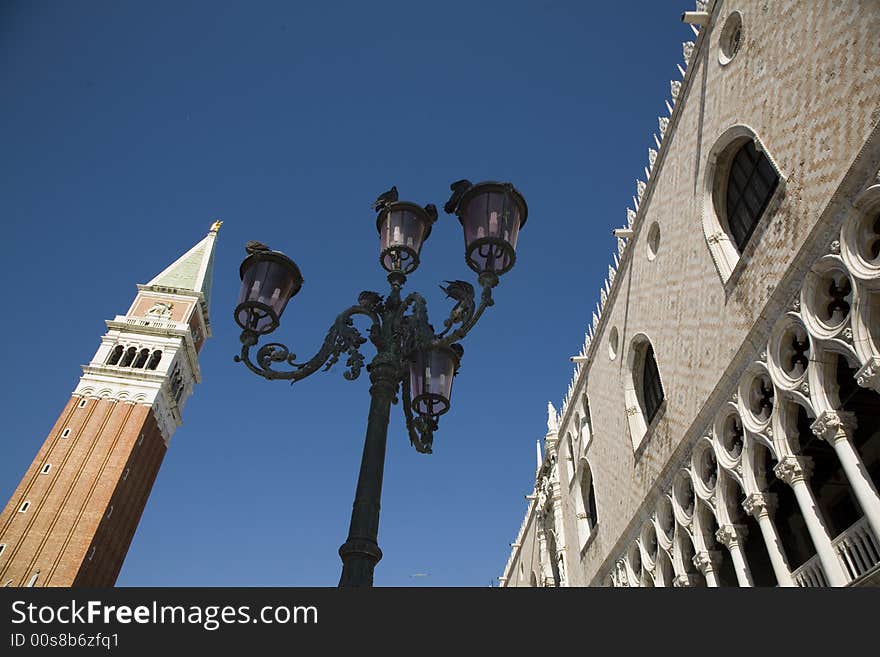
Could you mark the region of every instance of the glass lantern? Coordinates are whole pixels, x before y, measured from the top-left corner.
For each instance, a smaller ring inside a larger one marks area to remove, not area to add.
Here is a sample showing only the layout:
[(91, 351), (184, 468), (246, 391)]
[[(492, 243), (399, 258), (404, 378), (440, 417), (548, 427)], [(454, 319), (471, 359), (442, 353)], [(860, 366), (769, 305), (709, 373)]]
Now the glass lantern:
[(432, 221), (425, 209), (415, 203), (405, 202), (393, 202), (384, 207), (377, 217), (377, 227), (380, 237), (380, 261), (384, 269), (389, 272), (412, 273), (418, 266), (421, 246), (428, 237), (431, 231)]
[(466, 250), (466, 261), (469, 267), (479, 274), (489, 272), (499, 275), (508, 271), (514, 266), (516, 245), (519, 231), (524, 225), (527, 217), (527, 205), (522, 195), (509, 183), (483, 182), (475, 185), (465, 192), (458, 204), (457, 213), (463, 228)]
[(450, 407), (452, 380), (458, 370), (464, 349), (458, 344), (448, 346), (432, 346), (417, 352), (410, 364), (410, 387), (412, 402), (412, 410), (419, 415), (435, 418), (448, 411)]
[(279, 251), (260, 251), (247, 256), (240, 266), (241, 285), (238, 304), (235, 310), (235, 320), (241, 328), (259, 334), (268, 334), (279, 325), (281, 316), (288, 302), (301, 289), (303, 278), (295, 262)]

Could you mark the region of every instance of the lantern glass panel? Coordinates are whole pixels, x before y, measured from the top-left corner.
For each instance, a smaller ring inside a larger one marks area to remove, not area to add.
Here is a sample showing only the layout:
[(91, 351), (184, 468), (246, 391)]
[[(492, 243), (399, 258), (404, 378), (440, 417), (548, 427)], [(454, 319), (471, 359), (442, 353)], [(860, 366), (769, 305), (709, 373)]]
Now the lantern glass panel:
[[(387, 271), (406, 270), (409, 261), (419, 254), (424, 237), (425, 229), (425, 223), (422, 217), (414, 211), (404, 208), (398, 208), (387, 212), (380, 223), (380, 247), (383, 254), (383, 265)], [(390, 252), (385, 251), (392, 248)]]
[[(279, 320), (290, 298), (298, 291), (301, 284), (301, 278), (294, 266), (279, 259), (271, 258), (262, 258), (257, 260), (243, 272), (239, 300), (239, 304), (262, 304), (270, 307)], [(256, 315), (251, 320), (249, 328), (261, 333), (275, 322), (270, 315), (263, 314), (257, 319)], [(247, 318), (239, 316), (239, 323), (248, 323)], [(240, 314), (247, 312), (247, 306)]]
[(452, 380), (456, 370), (457, 360), (452, 352), (445, 349), (431, 349), (418, 352), (415, 360), (410, 366), (410, 381), (413, 409), (417, 413), (421, 415), (436, 416), (443, 414), (449, 409), (451, 394)]
[[(492, 271), (499, 273), (507, 270), (512, 264), (521, 223), (521, 207), (510, 195), (501, 191), (489, 191), (476, 195), (468, 202), (462, 218), (466, 247), (469, 259), (478, 271)], [(481, 244), (472, 250), (475, 241), (492, 238)], [(509, 245), (509, 249), (504, 248), (504, 244)]]

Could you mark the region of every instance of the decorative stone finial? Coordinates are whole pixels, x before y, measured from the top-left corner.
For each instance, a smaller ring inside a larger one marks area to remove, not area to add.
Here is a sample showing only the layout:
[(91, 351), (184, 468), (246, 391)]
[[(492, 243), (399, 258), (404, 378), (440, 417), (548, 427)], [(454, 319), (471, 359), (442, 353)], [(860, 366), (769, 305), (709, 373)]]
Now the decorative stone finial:
[(685, 63), (689, 62), (693, 54), (695, 44), (691, 41), (687, 41), (682, 44)]
[(658, 122), (661, 135), (661, 138), (665, 136), (666, 129), (668, 128), (669, 120), (667, 117), (658, 117)]

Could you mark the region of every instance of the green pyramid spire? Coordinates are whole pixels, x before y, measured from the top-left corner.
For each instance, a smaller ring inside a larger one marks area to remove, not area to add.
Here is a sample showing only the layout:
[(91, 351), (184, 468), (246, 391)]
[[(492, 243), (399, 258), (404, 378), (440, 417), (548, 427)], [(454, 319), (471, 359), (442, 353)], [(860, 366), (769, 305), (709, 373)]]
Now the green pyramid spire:
[(148, 283), (147, 287), (159, 287), (176, 291), (189, 291), (202, 293), (206, 307), (209, 303), (213, 275), (214, 253), (214, 247), (217, 235), (222, 221), (215, 221), (209, 232), (204, 238), (176, 260)]

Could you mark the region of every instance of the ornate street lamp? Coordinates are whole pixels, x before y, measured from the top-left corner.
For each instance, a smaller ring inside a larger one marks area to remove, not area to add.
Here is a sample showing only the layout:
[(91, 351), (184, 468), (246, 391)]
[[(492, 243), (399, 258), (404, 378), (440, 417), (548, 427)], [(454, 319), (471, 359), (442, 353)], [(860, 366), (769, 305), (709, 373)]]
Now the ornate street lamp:
[[(283, 343), (265, 343), (251, 360), (250, 352), (262, 336), (275, 331), (290, 299), (298, 293), (303, 281), (299, 268), (289, 257), (258, 242), (248, 242), (240, 271), (242, 285), (234, 317), (241, 329), (242, 351), (235, 359), (263, 378), (299, 381), (323, 367), (326, 371), (346, 354), (344, 379), (357, 379), (365, 361), (358, 348), (367, 341), (353, 324), (355, 315), (370, 319), (368, 337), (378, 352), (367, 367), (372, 385), (366, 437), (348, 537), (338, 551), (344, 564), (339, 586), (372, 586), (374, 569), (382, 554), (377, 543), (379, 512), (390, 407), (401, 390), (406, 424), (412, 445), (421, 453), (431, 453), (439, 417), (450, 409), (453, 379), (459, 368), (464, 349), (457, 343), (472, 329), (486, 308), (494, 304), (492, 290), (514, 263), (518, 232), (525, 222), (528, 208), (522, 195), (509, 183), (486, 182), (475, 185), (463, 179), (450, 185), (453, 193), (443, 209), (458, 216), (464, 230), (466, 263), (477, 273), (482, 296), (477, 304), (473, 285), (464, 281), (448, 281), (443, 289), (456, 303), (438, 334), (428, 321), (426, 300), (416, 292), (400, 295), (407, 276), (418, 268), (421, 249), (438, 215), (436, 207), (398, 201), (396, 187), (381, 195), (374, 204), (380, 241), (380, 263), (387, 272), (391, 291), (385, 298), (373, 291), (360, 292), (357, 303), (338, 315), (319, 350), (311, 359), (300, 363)], [(283, 363), (291, 369), (277, 370), (274, 365)]]

